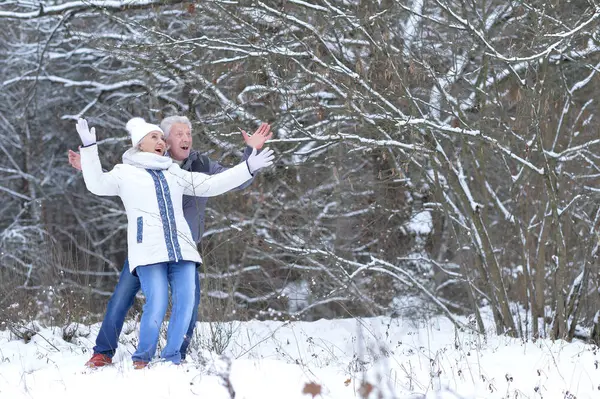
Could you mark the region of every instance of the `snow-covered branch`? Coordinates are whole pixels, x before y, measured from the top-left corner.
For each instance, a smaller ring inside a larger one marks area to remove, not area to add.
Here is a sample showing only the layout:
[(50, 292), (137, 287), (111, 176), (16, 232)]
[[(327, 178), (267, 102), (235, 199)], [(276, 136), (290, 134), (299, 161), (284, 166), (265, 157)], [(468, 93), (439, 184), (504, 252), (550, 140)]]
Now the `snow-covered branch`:
[(71, 1), (61, 4), (53, 4), (54, 2), (47, 3), (43, 1), (35, 4), (32, 3), (29, 9), (34, 9), (31, 11), (19, 11), (18, 9), (14, 11), (0, 10), (0, 18), (11, 19), (19, 19), (23, 20), (39, 18), (47, 16), (61, 15), (67, 12), (74, 12), (95, 9), (111, 11), (124, 11), (140, 9), (149, 9), (153, 7), (180, 4), (185, 2), (182, 0), (90, 0), (82, 0), (80, 1)]

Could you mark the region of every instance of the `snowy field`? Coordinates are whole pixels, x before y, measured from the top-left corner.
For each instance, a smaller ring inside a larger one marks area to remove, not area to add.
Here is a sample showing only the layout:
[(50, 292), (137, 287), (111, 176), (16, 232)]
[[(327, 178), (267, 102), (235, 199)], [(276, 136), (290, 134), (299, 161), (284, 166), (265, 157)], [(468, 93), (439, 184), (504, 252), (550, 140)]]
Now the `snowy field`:
[[(200, 323), (195, 348), (188, 362), (179, 366), (153, 362), (148, 370), (133, 370), (130, 357), (138, 334), (134, 323), (126, 324), (114, 365), (96, 370), (88, 370), (83, 366), (90, 356), (99, 325), (79, 326), (67, 330), (67, 335), (75, 335), (67, 343), (63, 338), (63, 329), (31, 327), (40, 331), (27, 343), (8, 332), (0, 332), (0, 399), (36, 398), (86, 399), (99, 398), (201, 398), (212, 399), (231, 398), (234, 391), (236, 399), (354, 398), (600, 398), (600, 355), (597, 348), (578, 342), (570, 343), (539, 340), (534, 343), (489, 335), (487, 342), (470, 332), (456, 333), (451, 323), (441, 318), (419, 323), (379, 317), (367, 319), (285, 323), (272, 321), (217, 324)], [(224, 348), (227, 358), (205, 348)]]

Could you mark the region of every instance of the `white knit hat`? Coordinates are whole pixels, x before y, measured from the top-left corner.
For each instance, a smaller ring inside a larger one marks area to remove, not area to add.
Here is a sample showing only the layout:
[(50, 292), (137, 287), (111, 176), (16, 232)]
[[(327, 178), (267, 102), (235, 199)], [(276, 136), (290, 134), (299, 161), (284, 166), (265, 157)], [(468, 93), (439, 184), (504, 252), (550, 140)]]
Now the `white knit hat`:
[(143, 138), (149, 133), (153, 131), (157, 131), (164, 134), (160, 127), (156, 125), (148, 123), (142, 118), (138, 117), (134, 117), (126, 123), (126, 129), (130, 134), (133, 147), (136, 147)]

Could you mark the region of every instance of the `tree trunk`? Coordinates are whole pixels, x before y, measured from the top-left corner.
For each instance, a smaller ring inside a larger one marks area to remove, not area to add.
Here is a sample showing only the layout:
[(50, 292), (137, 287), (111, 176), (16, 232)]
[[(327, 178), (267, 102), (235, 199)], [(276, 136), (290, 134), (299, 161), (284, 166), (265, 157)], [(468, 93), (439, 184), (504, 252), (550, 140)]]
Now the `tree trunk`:
[(542, 317), (543, 329), (545, 329), (545, 266), (546, 242), (549, 232), (549, 228), (547, 219), (545, 216), (547, 210), (543, 210), (541, 229), (537, 247), (537, 261), (535, 265), (534, 288), (535, 296), (532, 309), (533, 315), (533, 333), (534, 338), (540, 338), (539, 323), (539, 319)]
[(569, 297), (567, 299), (567, 307), (566, 311), (567, 319), (570, 323), (567, 337), (567, 341), (571, 342), (574, 337), (580, 311), (581, 300), (588, 284), (589, 276), (589, 268), (586, 260), (584, 264), (584, 271), (576, 278), (570, 291)]
[[(545, 156), (546, 164), (545, 183), (552, 210), (552, 214), (556, 229), (555, 235), (556, 245), (556, 258), (555, 289), (555, 294), (554, 315), (552, 323), (551, 334), (552, 339), (566, 338), (568, 333), (567, 328), (567, 317), (566, 313), (564, 288), (566, 281), (565, 271), (566, 269), (566, 245), (559, 213), (558, 208), (558, 203), (555, 184), (552, 178), (553, 174), (548, 158)], [(540, 137), (540, 146), (542, 144)]]

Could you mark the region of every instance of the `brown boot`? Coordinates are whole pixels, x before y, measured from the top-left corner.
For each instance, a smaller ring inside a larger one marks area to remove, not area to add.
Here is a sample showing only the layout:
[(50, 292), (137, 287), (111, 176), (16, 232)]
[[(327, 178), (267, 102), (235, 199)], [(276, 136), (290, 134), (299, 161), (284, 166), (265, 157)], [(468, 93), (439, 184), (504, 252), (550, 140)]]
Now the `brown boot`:
[(147, 367), (148, 366), (148, 362), (142, 361), (133, 361), (134, 370), (135, 369), (143, 369)]
[(112, 364), (112, 358), (104, 354), (96, 353), (92, 356), (92, 358), (86, 362), (85, 366), (92, 368), (96, 368), (101, 367)]

